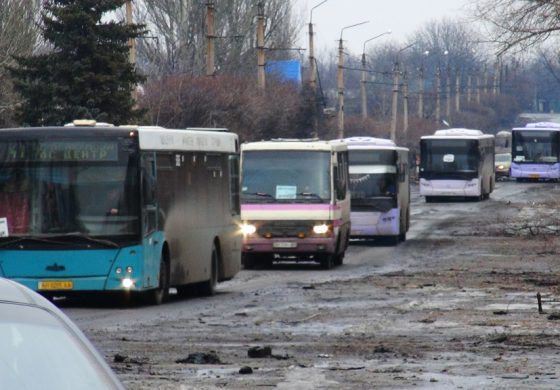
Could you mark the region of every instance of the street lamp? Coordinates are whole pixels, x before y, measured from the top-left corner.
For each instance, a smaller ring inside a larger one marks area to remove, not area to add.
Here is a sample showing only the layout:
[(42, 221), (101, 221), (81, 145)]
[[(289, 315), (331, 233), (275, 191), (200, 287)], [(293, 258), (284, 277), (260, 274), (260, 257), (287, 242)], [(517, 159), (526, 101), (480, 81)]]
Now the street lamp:
[(386, 31), (371, 38), (363, 42), (362, 65), (361, 93), (362, 113), (362, 118), (365, 120), (368, 116), (367, 109), (366, 80), (366, 56), (365, 52), (366, 44), (371, 41), (382, 36), (393, 33), (390, 29)]
[(396, 53), (393, 71), (393, 89), (392, 110), (391, 131), (390, 133), (392, 141), (396, 141), (396, 127), (397, 123), (398, 101), (399, 84), (400, 70), (399, 59), (400, 53), (414, 46), (416, 44), (413, 43), (401, 49)]
[(338, 137), (343, 139), (344, 135), (344, 81), (343, 77), (344, 61), (343, 42), (343, 38), (342, 40), (344, 30), (362, 25), (370, 21), (365, 21), (359, 23), (343, 27), (341, 30), (339, 42), (338, 73), (338, 78), (337, 82), (338, 88)]
[(310, 85), (314, 93), (316, 92), (316, 65), (314, 55), (314, 36), (312, 18), (314, 9), (318, 8), (320, 6), (329, 0), (324, 0), (310, 9), (310, 18), (308, 27), (309, 31), (309, 79)]
[(328, 1), (329, 0), (324, 0), (319, 3), (311, 8), (310, 13), (309, 26), (308, 24), (309, 34), (309, 82), (311, 89), (312, 93), (313, 113), (313, 134), (317, 135), (318, 129), (318, 120), (316, 111), (317, 107), (317, 68), (316, 61), (314, 55), (314, 39), (313, 24), (312, 19), (314, 10)]

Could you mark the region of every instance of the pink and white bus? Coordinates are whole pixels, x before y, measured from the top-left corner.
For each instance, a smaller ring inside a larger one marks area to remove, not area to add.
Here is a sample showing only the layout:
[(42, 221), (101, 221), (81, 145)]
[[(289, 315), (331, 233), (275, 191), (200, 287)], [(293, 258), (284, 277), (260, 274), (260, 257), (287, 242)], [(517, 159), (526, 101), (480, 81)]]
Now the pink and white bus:
[(280, 139), (269, 141), (246, 143), (241, 146), (241, 215), (244, 238), (242, 250), (242, 263), (248, 269), (261, 265), (266, 266), (281, 260), (319, 262), (325, 270), (342, 264), (350, 233), (350, 195), (348, 185), (348, 157), (347, 146), (343, 141), (293, 140)]

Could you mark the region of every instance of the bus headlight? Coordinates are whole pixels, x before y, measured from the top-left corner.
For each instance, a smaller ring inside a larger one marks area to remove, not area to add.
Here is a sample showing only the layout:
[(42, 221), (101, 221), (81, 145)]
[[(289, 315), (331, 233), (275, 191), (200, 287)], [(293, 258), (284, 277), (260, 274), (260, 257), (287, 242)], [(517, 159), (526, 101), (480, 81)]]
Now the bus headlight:
[(130, 278), (124, 278), (123, 280), (122, 278), (121, 284), (123, 288), (128, 289), (132, 288), (134, 285), (134, 281)]
[(325, 234), (329, 232), (330, 226), (327, 224), (319, 224), (321, 225), (317, 225), (313, 226), (313, 232), (316, 234)]
[(252, 224), (245, 223), (241, 225), (241, 232), (245, 235), (250, 235), (255, 233), (257, 229), (256, 230), (256, 226)]

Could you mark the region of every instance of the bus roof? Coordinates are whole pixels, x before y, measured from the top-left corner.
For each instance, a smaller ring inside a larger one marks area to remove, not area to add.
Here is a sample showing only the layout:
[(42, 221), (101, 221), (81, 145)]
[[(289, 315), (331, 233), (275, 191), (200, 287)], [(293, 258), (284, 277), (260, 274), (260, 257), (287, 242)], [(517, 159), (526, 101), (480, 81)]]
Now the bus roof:
[(182, 150), (186, 151), (229, 152), (233, 153), (238, 152), (238, 139), (237, 135), (223, 130), (196, 128), (197, 129), (170, 129), (154, 126), (138, 126), (137, 129), (139, 136), (140, 149), (147, 150), (167, 150), (171, 151)]
[(206, 129), (202, 128), (186, 129), (169, 129), (158, 126), (125, 125), (116, 127), (111, 124), (85, 120), (76, 122), (63, 126), (37, 127), (2, 129), (2, 131), (11, 131), (24, 133), (29, 132), (35, 132), (39, 134), (50, 134), (54, 131), (61, 133), (76, 134), (83, 131), (90, 136), (95, 136), (105, 132), (113, 134), (124, 133), (134, 131), (138, 133), (140, 150), (192, 151), (215, 152), (228, 152), (235, 153), (239, 151), (237, 134), (226, 132), (222, 129)]
[(269, 150), (301, 150), (324, 151), (343, 151), (347, 150), (347, 144), (342, 140), (333, 140), (329, 141), (321, 140), (310, 140), (288, 139), (277, 139), (279, 140), (261, 141), (241, 144), (241, 150), (244, 151)]
[(526, 127), (521, 127), (513, 128), (513, 130), (545, 130), (560, 131), (560, 123), (550, 122), (536, 122), (534, 123), (529, 123), (524, 126)]
[(349, 150), (351, 149), (358, 150), (356, 149), (365, 150), (392, 150), (409, 151), (408, 148), (398, 146), (391, 140), (383, 138), (369, 137), (351, 137), (343, 139), (345, 143), (346, 142)]
[(484, 133), (480, 130), (461, 128), (450, 128), (452, 129), (436, 130), (433, 135), (423, 136), (422, 135), (421, 139), (447, 139), (451, 138), (462, 139), (481, 139), (494, 138), (494, 135)]

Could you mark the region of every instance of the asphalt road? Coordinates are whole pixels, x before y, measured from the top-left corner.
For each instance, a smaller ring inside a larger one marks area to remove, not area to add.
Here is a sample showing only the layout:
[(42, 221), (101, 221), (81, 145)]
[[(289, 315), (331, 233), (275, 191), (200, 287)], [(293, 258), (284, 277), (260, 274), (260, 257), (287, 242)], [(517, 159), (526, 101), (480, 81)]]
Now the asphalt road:
[[(233, 280), (220, 285), (216, 297), (175, 299), (161, 306), (125, 308), (113, 307), (111, 302), (96, 303), (74, 302), (63, 304), (63, 310), (85, 331), (130, 389), (152, 389), (251, 388), (274, 387), (289, 389), (392, 388), (532, 388), (536, 389), (557, 388), (558, 334), (554, 321), (536, 312), (535, 292), (554, 297), (558, 284), (555, 277), (557, 248), (556, 237), (528, 237), (505, 234), (506, 227), (523, 217), (534, 218), (531, 210), (550, 209), (558, 197), (559, 187), (553, 183), (518, 183), (506, 181), (498, 183), (489, 200), (481, 202), (455, 202), (425, 203), (413, 186), (411, 229), (404, 244), (394, 247), (352, 242), (341, 267), (326, 271), (314, 265), (279, 264), (265, 270), (241, 271)], [(270, 354), (260, 358), (250, 358), (247, 351), (253, 347), (271, 347)], [(252, 373), (240, 374), (241, 367), (250, 367)]]

